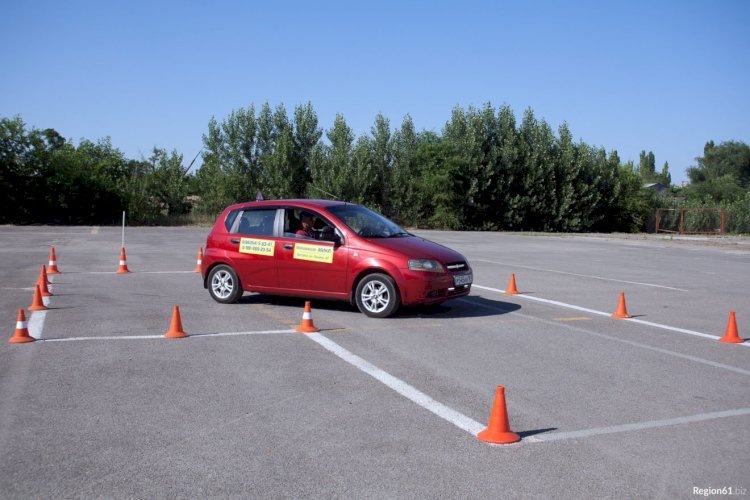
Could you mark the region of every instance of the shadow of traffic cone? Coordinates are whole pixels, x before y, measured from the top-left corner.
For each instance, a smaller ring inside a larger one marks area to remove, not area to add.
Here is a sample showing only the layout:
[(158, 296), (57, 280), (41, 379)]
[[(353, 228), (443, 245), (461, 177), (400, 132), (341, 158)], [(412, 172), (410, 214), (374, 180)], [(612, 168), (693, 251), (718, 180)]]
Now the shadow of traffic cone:
[(320, 330), (316, 328), (313, 322), (311, 311), (311, 302), (306, 300), (302, 320), (295, 332), (302, 333), (308, 333), (319, 332)]
[(57, 263), (54, 245), (50, 249), (50, 255), (48, 265), (48, 274), (59, 274), (61, 273), (57, 267)]
[(622, 319), (631, 318), (627, 311), (626, 306), (624, 292), (621, 292), (620, 294), (618, 303), (616, 311), (610, 317), (617, 319)]
[(45, 270), (45, 266), (42, 264), (39, 277), (36, 285), (38, 285), (41, 293), (43, 297), (48, 297), (53, 295), (48, 288), (48, 283), (47, 276)]
[(511, 295), (520, 294), (516, 287), (516, 282), (514, 273), (512, 273), (509, 282), (508, 287), (505, 293)]
[(41, 292), (39, 285), (36, 285), (34, 294), (32, 304), (28, 309), (31, 311), (37, 311), (48, 310), (48, 308), (44, 305)]
[(496, 390), (496, 395), (487, 428), (477, 434), (477, 438), (482, 441), (495, 444), (508, 444), (520, 441), (521, 437), (517, 434), (512, 432), (509, 425), (504, 392), (504, 386), (498, 386)]
[(739, 336), (736, 321), (735, 311), (730, 311), (730, 314), (728, 324), (726, 328), (725, 335), (720, 339), (720, 342), (731, 343), (742, 343), (745, 341)]
[(203, 250), (201, 246), (200, 248), (199, 246), (196, 266), (194, 272), (199, 273), (201, 272), (202, 268)]
[(122, 247), (121, 250), (119, 262), (119, 267), (116, 273), (119, 274), (123, 274), (130, 273), (129, 268), (128, 270), (126, 255), (125, 251), (125, 247)]
[(175, 304), (173, 308), (173, 312), (170, 325), (170, 329), (164, 335), (164, 337), (169, 338), (184, 338), (190, 336), (182, 330), (183, 329), (179, 310), (179, 306)]
[(35, 339), (31, 337), (28, 331), (28, 323), (25, 317), (24, 309), (20, 309), (18, 314), (15, 332), (14, 336), (8, 340), (11, 343), (24, 343), (33, 342)]

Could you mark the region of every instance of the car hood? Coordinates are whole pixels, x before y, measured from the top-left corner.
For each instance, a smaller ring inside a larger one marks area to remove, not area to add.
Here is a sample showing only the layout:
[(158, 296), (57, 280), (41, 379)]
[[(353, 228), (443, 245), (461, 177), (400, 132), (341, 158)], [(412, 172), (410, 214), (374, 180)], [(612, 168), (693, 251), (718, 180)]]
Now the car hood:
[(445, 264), (462, 261), (466, 261), (465, 257), (459, 253), (451, 249), (434, 242), (415, 236), (409, 236), (407, 237), (367, 239), (368, 246), (375, 251), (379, 248), (392, 252), (396, 252), (400, 253), (409, 259), (427, 258), (437, 260)]

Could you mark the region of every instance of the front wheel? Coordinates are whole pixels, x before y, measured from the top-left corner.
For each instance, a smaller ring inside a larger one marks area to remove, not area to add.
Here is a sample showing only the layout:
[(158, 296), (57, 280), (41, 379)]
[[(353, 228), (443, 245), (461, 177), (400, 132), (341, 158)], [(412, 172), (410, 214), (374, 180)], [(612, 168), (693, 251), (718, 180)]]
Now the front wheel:
[(391, 277), (384, 274), (377, 273), (371, 274), (362, 279), (358, 285), (355, 292), (357, 306), (361, 312), (370, 317), (383, 318), (393, 315), (397, 310), (400, 304), (400, 298), (396, 289), (395, 283)]
[(232, 268), (226, 265), (219, 265), (212, 269), (208, 278), (208, 289), (211, 296), (217, 302), (226, 304), (236, 302), (242, 295), (242, 288), (236, 273)]

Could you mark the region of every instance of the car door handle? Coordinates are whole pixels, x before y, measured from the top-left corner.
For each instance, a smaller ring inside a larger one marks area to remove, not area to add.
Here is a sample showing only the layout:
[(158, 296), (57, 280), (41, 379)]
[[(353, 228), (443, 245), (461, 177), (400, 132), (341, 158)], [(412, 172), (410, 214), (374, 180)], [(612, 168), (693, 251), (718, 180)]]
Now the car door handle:
[(236, 238), (232, 238), (231, 237), (230, 242), (234, 244), (238, 244), (240, 243), (240, 239)]
[(284, 249), (288, 249), (289, 250), (293, 249), (294, 245), (292, 244), (285, 244), (283, 245)]

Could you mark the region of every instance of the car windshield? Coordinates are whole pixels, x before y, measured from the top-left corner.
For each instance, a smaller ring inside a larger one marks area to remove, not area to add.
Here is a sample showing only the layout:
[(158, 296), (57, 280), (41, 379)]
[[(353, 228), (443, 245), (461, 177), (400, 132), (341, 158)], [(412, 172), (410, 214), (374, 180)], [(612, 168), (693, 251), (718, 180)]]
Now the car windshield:
[(338, 206), (328, 207), (327, 210), (343, 222), (347, 227), (361, 236), (367, 238), (390, 238), (410, 236), (410, 234), (388, 219), (379, 214), (359, 205), (336, 205)]

